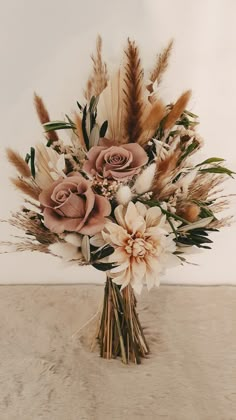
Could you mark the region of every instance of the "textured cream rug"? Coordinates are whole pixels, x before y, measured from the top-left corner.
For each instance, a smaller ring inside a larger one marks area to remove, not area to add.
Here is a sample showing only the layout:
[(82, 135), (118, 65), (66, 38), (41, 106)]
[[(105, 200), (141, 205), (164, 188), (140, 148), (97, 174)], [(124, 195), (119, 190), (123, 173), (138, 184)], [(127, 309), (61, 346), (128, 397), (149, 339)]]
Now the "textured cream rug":
[(131, 365), (127, 367), (117, 360), (108, 361), (100, 359), (96, 347), (93, 353), (89, 348), (96, 322), (78, 331), (96, 312), (103, 293), (103, 286), (73, 286), (1, 286), (0, 291), (0, 341), (0, 420), (7, 420), (157, 420), (161, 419), (176, 420), (235, 420), (236, 416), (236, 287), (197, 287), (165, 286), (148, 294), (144, 293), (139, 300), (140, 315), (151, 347), (152, 355), (139, 366)]

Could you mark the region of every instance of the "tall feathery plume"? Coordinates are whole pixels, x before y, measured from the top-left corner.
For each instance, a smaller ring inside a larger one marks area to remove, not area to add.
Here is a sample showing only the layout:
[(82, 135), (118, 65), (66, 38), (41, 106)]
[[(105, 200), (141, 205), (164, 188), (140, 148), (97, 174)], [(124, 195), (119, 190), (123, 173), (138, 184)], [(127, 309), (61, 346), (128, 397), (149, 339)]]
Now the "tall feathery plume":
[(85, 97), (88, 101), (93, 97), (91, 96), (98, 96), (106, 87), (109, 79), (107, 70), (107, 66), (105, 62), (103, 62), (102, 57), (102, 39), (100, 35), (97, 37), (96, 48), (96, 54), (91, 56), (91, 57), (93, 64), (93, 69), (92, 73), (88, 79), (86, 89), (84, 93)]
[(124, 79), (124, 103), (125, 107), (124, 124), (124, 138), (126, 142), (137, 142), (142, 132), (142, 121), (144, 105), (143, 104), (143, 68), (141, 67), (141, 63), (139, 55), (139, 50), (135, 43), (130, 41), (128, 38), (128, 44), (125, 50), (126, 59)]
[(164, 129), (169, 129), (173, 127), (178, 119), (182, 114), (186, 108), (187, 105), (191, 96), (191, 90), (188, 90), (182, 94), (173, 106), (171, 110), (167, 116), (164, 125)]
[(20, 156), (21, 155), (10, 148), (7, 148), (6, 151), (7, 157), (9, 162), (16, 168), (20, 175), (21, 175), (26, 178), (28, 178), (31, 176), (31, 172), (29, 167), (25, 160)]
[(25, 180), (19, 177), (17, 178), (11, 178), (11, 181), (14, 186), (22, 192), (27, 195), (36, 200), (38, 200), (39, 195), (41, 191), (40, 188), (33, 184), (28, 182)]
[(151, 94), (153, 91), (153, 85), (156, 81), (158, 86), (161, 83), (163, 75), (165, 72), (167, 68), (169, 63), (169, 59), (172, 51), (173, 45), (173, 39), (172, 39), (164, 50), (157, 57), (156, 63), (155, 66), (151, 72), (149, 78), (151, 82), (147, 87), (147, 88)]
[(157, 129), (161, 121), (164, 117), (166, 113), (166, 109), (162, 101), (159, 100), (155, 102), (154, 103), (148, 112), (148, 113), (144, 118), (142, 125), (142, 128), (143, 132), (138, 140), (138, 143), (143, 146), (144, 146), (153, 135)]
[[(40, 121), (42, 125), (46, 123), (50, 122), (50, 118), (49, 114), (41, 97), (39, 97), (35, 92), (34, 94), (34, 102), (37, 114)], [(54, 131), (50, 131), (47, 133), (47, 137), (50, 142), (54, 142), (59, 140), (57, 133)]]

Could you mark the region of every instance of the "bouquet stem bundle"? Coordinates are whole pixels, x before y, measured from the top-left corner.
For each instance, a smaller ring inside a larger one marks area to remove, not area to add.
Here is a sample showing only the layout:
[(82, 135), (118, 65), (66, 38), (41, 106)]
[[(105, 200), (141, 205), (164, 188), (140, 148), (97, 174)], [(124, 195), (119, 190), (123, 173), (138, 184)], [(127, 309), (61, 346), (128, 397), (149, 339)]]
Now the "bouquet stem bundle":
[(105, 287), (103, 308), (98, 336), (100, 347), (100, 356), (107, 359), (115, 358), (120, 356), (124, 364), (128, 364), (130, 361), (140, 365), (141, 362), (141, 358), (147, 356), (149, 352), (149, 348), (146, 341), (136, 310), (136, 299), (132, 287), (128, 286), (121, 291), (119, 286), (114, 283), (110, 278), (107, 278)]

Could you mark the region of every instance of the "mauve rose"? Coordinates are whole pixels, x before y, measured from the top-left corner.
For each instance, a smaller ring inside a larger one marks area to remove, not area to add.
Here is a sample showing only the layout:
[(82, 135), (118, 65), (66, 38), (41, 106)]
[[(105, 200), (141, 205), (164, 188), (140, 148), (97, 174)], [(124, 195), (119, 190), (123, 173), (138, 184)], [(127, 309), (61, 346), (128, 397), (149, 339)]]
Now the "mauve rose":
[(148, 161), (147, 155), (143, 148), (138, 143), (131, 143), (117, 146), (107, 139), (102, 139), (101, 145), (92, 147), (87, 154), (88, 160), (85, 161), (83, 168), (84, 171), (94, 176), (99, 176), (103, 178), (122, 180), (131, 178), (135, 175), (140, 172), (142, 166), (144, 166)]
[(39, 201), (43, 207), (44, 223), (47, 228), (56, 233), (61, 233), (65, 231), (76, 232), (80, 232), (81, 234), (94, 235), (103, 229), (105, 222), (105, 216), (109, 216), (111, 209), (109, 201), (105, 198), (94, 193), (91, 187), (91, 182), (87, 180), (79, 173), (73, 173), (65, 178), (61, 178), (52, 184), (51, 184), (49, 188), (42, 191), (39, 196)]

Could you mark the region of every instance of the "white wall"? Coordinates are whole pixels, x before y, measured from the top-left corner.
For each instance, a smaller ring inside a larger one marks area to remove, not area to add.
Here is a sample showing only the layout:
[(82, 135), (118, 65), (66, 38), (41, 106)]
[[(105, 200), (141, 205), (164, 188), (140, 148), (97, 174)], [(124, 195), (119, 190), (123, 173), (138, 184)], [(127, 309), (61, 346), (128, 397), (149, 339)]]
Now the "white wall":
[[(206, 142), (204, 154), (208, 156), (222, 156), (228, 159), (228, 165), (236, 171), (236, 133), (235, 129), (236, 67), (236, 30), (235, 25), (236, 1), (232, 0), (118, 0), (102, 0), (90, 2), (78, 0), (10, 0), (6, 2), (2, 0), (0, 18), (0, 60), (1, 170), (1, 217), (7, 217), (11, 208), (16, 209), (20, 201), (10, 187), (7, 179), (11, 172), (4, 160), (4, 147), (10, 146), (26, 152), (29, 146), (40, 140), (42, 134), (32, 106), (32, 95), (35, 90), (44, 98), (53, 118), (61, 118), (64, 113), (73, 110), (83, 88), (90, 63), (89, 56), (94, 47), (96, 37), (99, 32), (104, 39), (104, 55), (108, 63), (112, 66), (117, 62), (125, 40), (129, 36), (138, 40), (146, 65), (150, 66), (157, 52), (174, 36), (175, 48), (170, 68), (163, 84), (163, 96), (167, 101), (174, 100), (184, 89), (193, 88), (193, 97), (190, 108), (201, 117), (200, 131)], [(215, 283), (236, 283), (235, 245), (236, 229), (235, 225), (214, 236), (215, 242), (213, 249), (195, 257), (194, 261), (201, 263), (200, 267), (188, 266), (169, 272), (164, 281), (170, 282), (200, 284)], [(102, 279), (101, 273), (86, 270), (82, 272), (77, 269), (62, 270), (59, 262), (51, 257), (40, 255), (17, 255), (13, 254), (0, 256), (1, 269), (0, 282), (51, 282), (98, 281)], [(6, 238), (9, 234), (9, 228), (1, 226), (1, 237)], [(227, 190), (233, 193), (236, 189), (234, 182), (230, 182)]]

